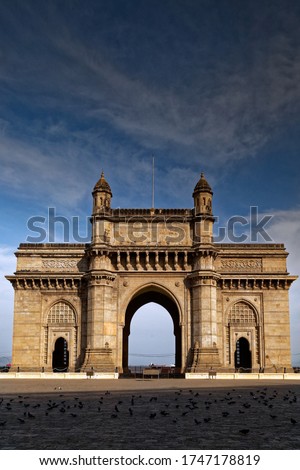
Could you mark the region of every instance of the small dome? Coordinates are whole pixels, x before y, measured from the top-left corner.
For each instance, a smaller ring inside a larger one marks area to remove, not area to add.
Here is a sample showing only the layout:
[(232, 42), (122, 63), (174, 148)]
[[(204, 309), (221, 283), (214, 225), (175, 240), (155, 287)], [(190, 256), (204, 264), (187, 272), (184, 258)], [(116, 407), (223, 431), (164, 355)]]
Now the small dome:
[(203, 173), (202, 172), (199, 180), (195, 187), (194, 191), (193, 196), (198, 193), (201, 192), (208, 192), (212, 194), (213, 194), (212, 190), (210, 186), (206, 180)]
[(104, 191), (112, 195), (112, 192), (110, 186), (106, 180), (104, 176), (104, 172), (102, 170), (101, 176), (99, 180), (96, 184), (94, 188), (94, 191)]

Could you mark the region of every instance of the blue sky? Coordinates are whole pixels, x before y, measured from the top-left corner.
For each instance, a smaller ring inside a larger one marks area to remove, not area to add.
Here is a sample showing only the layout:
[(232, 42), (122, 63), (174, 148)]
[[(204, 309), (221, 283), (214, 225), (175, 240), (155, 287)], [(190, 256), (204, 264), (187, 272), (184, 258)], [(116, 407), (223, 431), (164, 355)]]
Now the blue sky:
[[(28, 218), (35, 215), (45, 216), (49, 207), (55, 207), (57, 213), (68, 217), (79, 216), (83, 226), (91, 211), (91, 191), (103, 168), (113, 191), (113, 207), (150, 207), (152, 154), (155, 156), (155, 203), (156, 207), (192, 207), (192, 191), (203, 170), (214, 190), (214, 211), (223, 225), (231, 215), (249, 216), (249, 206), (258, 206), (260, 214), (274, 215), (267, 229), (274, 241), (285, 243), (289, 252), (288, 269), (292, 274), (299, 274), (300, 204), (299, 175), (300, 122), (300, 3), (296, 0), (250, 0), (159, 0), (67, 1), (10, 0), (0, 2), (0, 182), (1, 200), (0, 263), (1, 276), (0, 287), (1, 317), (0, 354), (11, 351), (13, 299), (12, 288), (2, 276), (15, 270), (14, 250), (30, 235), (26, 225)], [(291, 314), (293, 363), (300, 362), (300, 288), (298, 280), (291, 289)]]

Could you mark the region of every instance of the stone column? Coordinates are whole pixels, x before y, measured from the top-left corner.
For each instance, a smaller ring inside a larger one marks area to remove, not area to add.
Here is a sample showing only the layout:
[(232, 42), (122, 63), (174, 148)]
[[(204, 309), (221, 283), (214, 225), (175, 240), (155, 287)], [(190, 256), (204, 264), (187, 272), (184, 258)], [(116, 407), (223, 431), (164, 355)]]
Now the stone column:
[(213, 269), (213, 257), (211, 253), (201, 253), (195, 265), (198, 269), (193, 272), (189, 277), (192, 303), (191, 307), (192, 343), (194, 350), (193, 354), (194, 358), (193, 363), (194, 370), (215, 368), (221, 366), (218, 345), (217, 316), (217, 275)]
[(87, 335), (87, 347), (84, 364), (81, 370), (85, 370), (93, 368), (95, 371), (106, 372), (113, 372), (115, 369), (115, 357), (117, 342), (117, 329), (116, 308), (113, 297), (113, 287), (115, 276), (113, 273), (105, 272), (94, 272), (90, 274), (88, 289)]

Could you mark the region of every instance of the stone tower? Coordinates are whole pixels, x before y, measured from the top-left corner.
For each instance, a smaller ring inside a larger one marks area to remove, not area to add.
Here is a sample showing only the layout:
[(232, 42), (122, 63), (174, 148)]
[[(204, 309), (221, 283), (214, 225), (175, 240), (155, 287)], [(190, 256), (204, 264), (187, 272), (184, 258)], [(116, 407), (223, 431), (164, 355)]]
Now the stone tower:
[(215, 271), (214, 263), (218, 253), (218, 249), (213, 243), (213, 229), (214, 219), (212, 211), (212, 201), (213, 193), (211, 188), (205, 178), (202, 172), (201, 177), (196, 185), (193, 193), (194, 203), (194, 242), (193, 244), (195, 255), (193, 262), (193, 270), (189, 277), (191, 289), (191, 293), (193, 316), (193, 342), (194, 346), (192, 368), (194, 371), (209, 365), (217, 368), (220, 364), (217, 335), (217, 284), (218, 276)]

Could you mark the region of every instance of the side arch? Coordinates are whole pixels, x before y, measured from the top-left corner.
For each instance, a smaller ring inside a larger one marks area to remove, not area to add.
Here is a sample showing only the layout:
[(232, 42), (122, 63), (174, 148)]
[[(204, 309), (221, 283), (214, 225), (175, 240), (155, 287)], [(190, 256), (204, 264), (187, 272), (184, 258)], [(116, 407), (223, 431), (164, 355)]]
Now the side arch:
[[(237, 320), (239, 318), (237, 317), (238, 313), (239, 307), (241, 307), (240, 312), (240, 314), (243, 307), (245, 315), (245, 317), (244, 318), (240, 317), (239, 322), (242, 323), (251, 322), (250, 317), (251, 314), (247, 316), (246, 309), (254, 314), (253, 315), (253, 322), (258, 325), (260, 321), (259, 320), (259, 315), (258, 311), (256, 307), (252, 302), (242, 297), (238, 299), (236, 299), (228, 305), (226, 312), (226, 324), (227, 324), (231, 321), (233, 322), (234, 318), (233, 318), (235, 315)], [(243, 321), (243, 320), (247, 320), (248, 321)]]
[(74, 306), (68, 301), (62, 298), (54, 301), (47, 310), (45, 317), (45, 324), (52, 323), (72, 323), (76, 325), (78, 324), (78, 317), (77, 312)]
[(77, 357), (78, 329), (78, 316), (75, 307), (68, 301), (64, 299), (56, 299), (49, 307), (45, 313), (44, 324), (44, 355), (43, 366), (46, 370), (50, 370), (54, 368), (53, 363), (53, 354), (57, 347), (57, 340), (60, 339), (67, 344), (67, 349), (65, 345), (68, 356), (68, 370), (75, 370)]
[[(246, 360), (247, 364), (251, 364), (250, 368), (259, 370), (261, 367), (261, 357), (262, 357), (260, 333), (260, 316), (256, 306), (250, 301), (244, 298), (235, 299), (228, 306), (225, 315), (225, 350), (226, 364), (232, 368), (236, 368), (237, 364), (237, 356), (238, 352), (237, 349), (244, 340), (249, 343), (249, 359)], [(243, 351), (247, 351), (244, 347)]]

